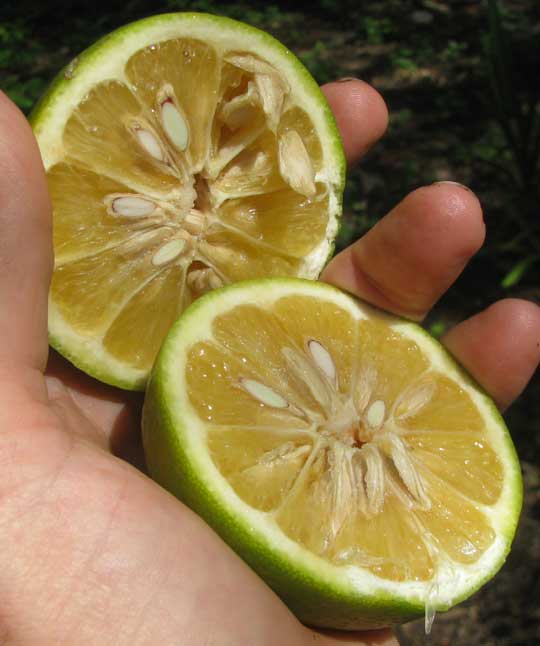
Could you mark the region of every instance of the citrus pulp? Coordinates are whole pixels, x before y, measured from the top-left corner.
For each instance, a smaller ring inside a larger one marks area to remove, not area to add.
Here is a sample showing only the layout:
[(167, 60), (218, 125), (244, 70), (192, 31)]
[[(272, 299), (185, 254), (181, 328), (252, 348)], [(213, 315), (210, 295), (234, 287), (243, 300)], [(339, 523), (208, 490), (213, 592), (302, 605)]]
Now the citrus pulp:
[(473, 593), (500, 568), (510, 547), (522, 503), (520, 468), (509, 434), (493, 402), (451, 358), (440, 344), (417, 325), (382, 313), (323, 283), (293, 279), (270, 279), (241, 283), (210, 293), (188, 308), (171, 330), (159, 354), (149, 383), (143, 417), (143, 439), (151, 476), (200, 514), (271, 586), (303, 621), (315, 626), (352, 629), (380, 627), (445, 610)]
[(333, 249), (344, 181), (344, 156), (334, 119), (318, 86), (294, 55), (269, 35), (234, 20), (202, 14), (164, 14), (129, 24), (104, 38), (74, 60), (58, 77), (31, 117), (45, 165), (52, 200), (55, 264), (49, 303), (50, 343), (79, 367), (103, 381), (127, 388), (142, 389), (161, 341), (174, 320), (194, 299), (216, 287), (250, 277), (277, 276), (317, 277)]

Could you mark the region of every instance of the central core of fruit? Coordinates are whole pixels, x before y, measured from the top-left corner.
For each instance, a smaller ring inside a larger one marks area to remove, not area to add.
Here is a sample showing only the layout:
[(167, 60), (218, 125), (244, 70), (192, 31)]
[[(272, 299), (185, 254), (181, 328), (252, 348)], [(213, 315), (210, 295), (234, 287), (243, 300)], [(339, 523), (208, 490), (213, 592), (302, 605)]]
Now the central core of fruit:
[[(143, 97), (152, 110), (123, 119), (125, 129), (137, 154), (145, 162), (178, 181), (165, 196), (158, 196), (152, 191), (106, 194), (103, 199), (109, 216), (134, 221), (143, 234), (158, 228), (166, 234), (151, 253), (151, 262), (156, 268), (176, 264), (184, 268), (188, 288), (194, 297), (236, 279), (228, 270), (242, 261), (242, 254), (224, 239), (224, 233), (246, 238), (245, 234), (237, 224), (224, 221), (223, 214), (233, 199), (267, 193), (269, 202), (273, 201), (270, 194), (281, 189), (292, 190), (308, 202), (316, 198), (315, 171), (310, 155), (298, 130), (280, 122), (288, 101), (289, 89), (287, 82), (271, 65), (251, 54), (236, 52), (225, 57), (221, 71), (221, 100), (212, 116), (189, 110), (173, 85), (165, 81)], [(208, 49), (201, 51), (202, 43), (184, 42), (181, 60), (195, 65), (200, 54), (208, 55)], [(239, 214), (244, 218), (257, 218), (257, 209), (252, 206)], [(151, 46), (141, 57), (151, 57)], [(200, 79), (202, 85), (212, 79)]]
[[(253, 379), (240, 379), (241, 387), (264, 406), (287, 410), (294, 415), (309, 422), (320, 437), (321, 450), (326, 462), (326, 476), (336, 497), (336, 514), (334, 528), (336, 534), (353, 507), (369, 517), (379, 514), (383, 508), (387, 487), (410, 508), (429, 510), (431, 503), (420, 477), (409, 455), (409, 449), (397, 431), (394, 415), (418, 410), (430, 400), (433, 390), (426, 386), (405, 395), (397, 405), (390, 408), (384, 400), (373, 397), (377, 376), (376, 369), (364, 369), (356, 378), (356, 392), (344, 394), (339, 388), (337, 367), (329, 351), (317, 339), (310, 339), (306, 344), (304, 353), (285, 347), (282, 351), (289, 373), (308, 388), (313, 398), (320, 406), (319, 410), (302, 409), (268, 386)], [(293, 443), (286, 443), (263, 457), (266, 464), (298, 459), (298, 447)]]

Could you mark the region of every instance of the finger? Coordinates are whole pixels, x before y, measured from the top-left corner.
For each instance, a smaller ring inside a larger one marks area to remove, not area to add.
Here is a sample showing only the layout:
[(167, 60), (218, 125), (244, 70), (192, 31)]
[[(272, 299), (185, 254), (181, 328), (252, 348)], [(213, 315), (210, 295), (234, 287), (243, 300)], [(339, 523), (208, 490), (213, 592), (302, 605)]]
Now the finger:
[(384, 101), (380, 94), (365, 82), (355, 79), (346, 79), (321, 86), (333, 112), (341, 135), (348, 163), (352, 164), (367, 152), (371, 146), (379, 140), (387, 129), (388, 121), (388, 110)]
[(480, 313), (457, 325), (442, 338), (443, 342), (453, 355), (488, 392), (494, 399), (501, 410), (510, 405), (520, 394), (538, 367), (540, 360), (540, 307), (531, 302), (518, 299), (506, 299), (496, 303)]
[(9, 364), (44, 369), (47, 355), (47, 296), (52, 264), (51, 215), (45, 176), (37, 144), (30, 127), (23, 115), (5, 95), (0, 91), (0, 331), (0, 361)]
[(352, 632), (326, 631), (322, 631), (318, 634), (321, 635), (321, 641), (315, 640), (313, 643), (319, 646), (341, 646), (345, 645), (354, 646), (399, 646), (398, 640), (390, 629), (381, 630), (365, 631), (360, 633)]
[(464, 187), (451, 183), (440, 183), (418, 189), (411, 193), (364, 236), (333, 259), (322, 274), (322, 279), (384, 309), (419, 321), (459, 275), (472, 255), (480, 248), (485, 236), (485, 228), (480, 205), (473, 193)]

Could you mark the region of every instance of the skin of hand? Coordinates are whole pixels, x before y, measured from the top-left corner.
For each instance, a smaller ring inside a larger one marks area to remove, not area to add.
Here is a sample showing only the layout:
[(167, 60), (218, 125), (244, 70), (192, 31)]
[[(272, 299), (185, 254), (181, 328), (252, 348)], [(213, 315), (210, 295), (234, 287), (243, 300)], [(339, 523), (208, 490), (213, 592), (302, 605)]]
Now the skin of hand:
[[(25, 118), (4, 95), (0, 99), (0, 393), (0, 643), (7, 646), (188, 644), (192, 646), (287, 646), (388, 645), (397, 643), (390, 631), (350, 634), (314, 631), (301, 625), (273, 592), (191, 511), (149, 479), (142, 470), (139, 437), (141, 397), (98, 384), (47, 349), (47, 294), (52, 266), (51, 217), (45, 178), (37, 146)], [(471, 191), (452, 184), (439, 184), (415, 190), (358, 242), (334, 258), (322, 278), (387, 309), (420, 320), (454, 280), (484, 240), (484, 226), (480, 205)], [(503, 409), (517, 397), (537, 367), (540, 356), (540, 308), (526, 301), (503, 300), (451, 330), (443, 341), (461, 363), (485, 386)], [(324, 87), (341, 131), (349, 163), (354, 163), (384, 134), (388, 112), (381, 97), (365, 83), (353, 80)]]

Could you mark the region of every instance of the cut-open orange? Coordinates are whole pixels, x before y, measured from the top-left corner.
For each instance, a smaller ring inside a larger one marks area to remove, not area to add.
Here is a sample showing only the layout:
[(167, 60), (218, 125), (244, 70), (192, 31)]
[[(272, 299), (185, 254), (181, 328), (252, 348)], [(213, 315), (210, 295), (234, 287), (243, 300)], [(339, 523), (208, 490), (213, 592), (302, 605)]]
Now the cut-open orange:
[(448, 608), (473, 593), (499, 569), (511, 544), (521, 506), (521, 479), (519, 463), (506, 428), (493, 403), (435, 340), (417, 325), (379, 312), (322, 283), (290, 279), (271, 279), (238, 284), (209, 294), (189, 308), (169, 333), (155, 365), (145, 403), (143, 433), (150, 474), (204, 517), (270, 584), (305, 623), (326, 627), (361, 628), (384, 626)]
[(336, 125), (321, 91), (297, 59), (271, 36), (233, 20), (201, 14), (167, 14), (139, 21), (110, 34), (74, 60), (55, 82), (31, 117), (45, 164), (53, 205), (55, 267), (50, 295), (49, 331), (52, 345), (85, 371), (107, 382), (128, 388), (143, 388), (161, 341), (174, 320), (192, 301), (213, 288), (247, 278), (270, 276), (317, 277), (332, 251), (340, 211), (344, 177), (344, 157)]

